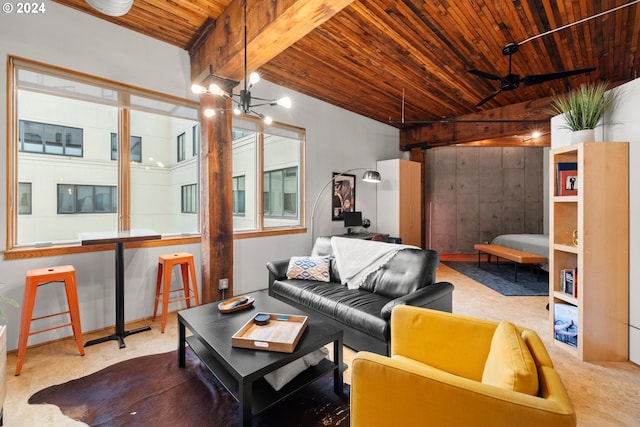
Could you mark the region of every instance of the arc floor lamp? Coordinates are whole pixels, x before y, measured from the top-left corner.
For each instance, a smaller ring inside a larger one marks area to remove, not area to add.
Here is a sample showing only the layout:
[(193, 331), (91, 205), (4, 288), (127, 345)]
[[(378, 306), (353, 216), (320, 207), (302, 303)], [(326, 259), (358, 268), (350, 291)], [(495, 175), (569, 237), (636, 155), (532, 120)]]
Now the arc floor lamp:
[(335, 181), (335, 179), (340, 177), (350, 172), (358, 171), (363, 170), (365, 171), (362, 177), (362, 181), (372, 183), (379, 184), (382, 180), (381, 176), (379, 172), (375, 170), (367, 168), (353, 168), (344, 171), (334, 176), (322, 187), (317, 196), (314, 202), (311, 215), (311, 245), (313, 246), (315, 239), (315, 212), (320, 198), (326, 188)]

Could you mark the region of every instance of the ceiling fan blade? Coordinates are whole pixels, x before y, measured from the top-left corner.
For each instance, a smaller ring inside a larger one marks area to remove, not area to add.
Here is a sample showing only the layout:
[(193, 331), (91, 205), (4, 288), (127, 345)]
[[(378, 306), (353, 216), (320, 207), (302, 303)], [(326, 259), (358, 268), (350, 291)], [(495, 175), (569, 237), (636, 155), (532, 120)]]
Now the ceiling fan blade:
[(502, 91), (502, 88), (500, 88), (490, 95), (486, 97), (477, 104), (476, 103), (476, 107), (479, 107), (497, 95)]
[(521, 81), (524, 85), (526, 87), (537, 84), (574, 75), (590, 72), (596, 70), (596, 67), (591, 67), (589, 68), (579, 69), (559, 72), (546, 74), (535, 75), (525, 76)]
[(469, 69), (468, 72), (479, 76), (485, 78), (493, 80), (501, 81), (503, 79), (502, 78), (496, 75), (492, 74), (482, 71), (474, 69)]

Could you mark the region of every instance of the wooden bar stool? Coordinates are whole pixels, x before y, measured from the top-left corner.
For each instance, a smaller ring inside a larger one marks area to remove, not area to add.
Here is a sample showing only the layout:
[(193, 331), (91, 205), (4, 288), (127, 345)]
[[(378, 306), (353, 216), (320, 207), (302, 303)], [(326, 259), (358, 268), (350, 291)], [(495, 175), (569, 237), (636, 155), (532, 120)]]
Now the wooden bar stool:
[[(23, 304), (21, 314), (21, 319), (17, 357), (17, 362), (15, 374), (17, 376), (21, 373), (26, 351), (29, 336), (55, 329), (71, 326), (73, 331), (80, 355), (84, 356), (85, 353), (83, 344), (78, 301), (75, 270), (73, 266), (69, 265), (29, 270), (26, 275)], [(64, 282), (68, 307), (68, 311), (32, 318), (38, 287), (44, 285), (56, 282)], [(39, 330), (31, 332), (30, 328), (32, 320), (38, 320), (60, 315), (69, 314), (70, 318), (70, 323)]]
[[(164, 333), (166, 324), (169, 303), (184, 301), (189, 309), (191, 306), (191, 299), (195, 299), (195, 306), (199, 306), (199, 301), (193, 254), (188, 253), (174, 253), (172, 254), (159, 255), (156, 288), (156, 293), (154, 306), (153, 319), (155, 320), (161, 293), (162, 295), (162, 311), (161, 332)], [(172, 270), (175, 265), (180, 265), (181, 269), (183, 287), (178, 289), (171, 290), (171, 284)], [(181, 298), (170, 299), (170, 293), (183, 291), (185, 295)], [(189, 272), (191, 276), (191, 290), (189, 280)]]

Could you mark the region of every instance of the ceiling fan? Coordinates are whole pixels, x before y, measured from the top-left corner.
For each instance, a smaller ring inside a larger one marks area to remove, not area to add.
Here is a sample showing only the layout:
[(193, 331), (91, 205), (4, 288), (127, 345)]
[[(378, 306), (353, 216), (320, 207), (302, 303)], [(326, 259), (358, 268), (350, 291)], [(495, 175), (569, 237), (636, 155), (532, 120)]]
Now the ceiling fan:
[(509, 71), (507, 75), (502, 77), (486, 72), (474, 69), (470, 69), (468, 72), (487, 79), (500, 81), (500, 88), (479, 102), (475, 107), (479, 107), (503, 91), (513, 90), (519, 87), (521, 83), (526, 87), (546, 82), (552, 80), (563, 78), (570, 76), (595, 71), (595, 67), (556, 72), (555, 73), (532, 75), (521, 77), (517, 74), (512, 73), (512, 54), (516, 53), (519, 48), (519, 44), (515, 43), (508, 43), (502, 50), (503, 55), (509, 56)]

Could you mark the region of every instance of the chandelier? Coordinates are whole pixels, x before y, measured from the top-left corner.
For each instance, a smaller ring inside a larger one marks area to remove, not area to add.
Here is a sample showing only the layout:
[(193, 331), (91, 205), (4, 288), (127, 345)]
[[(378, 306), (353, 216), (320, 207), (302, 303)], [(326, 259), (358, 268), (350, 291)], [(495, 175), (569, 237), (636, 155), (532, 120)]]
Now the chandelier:
[[(207, 86), (195, 82), (191, 87), (192, 92), (196, 94), (210, 94), (232, 100), (235, 105), (232, 109), (235, 115), (244, 114), (252, 114), (259, 117), (267, 124), (272, 124), (272, 118), (254, 110), (254, 108), (267, 105), (272, 106), (281, 106), (287, 108), (291, 108), (292, 103), (290, 97), (285, 97), (277, 99), (268, 99), (256, 97), (252, 97), (251, 92), (252, 86), (259, 82), (260, 78), (258, 72), (253, 72), (247, 77), (247, 2), (244, 0), (244, 86), (239, 94), (225, 92), (219, 85), (214, 82)], [(204, 110), (204, 116), (211, 117), (215, 116), (217, 112), (223, 112), (227, 110), (223, 109), (213, 109), (209, 108)], [(204, 81), (214, 78), (221, 80), (226, 80), (209, 73)]]
[(117, 17), (122, 16), (128, 13), (132, 6), (134, 0), (85, 0), (88, 4), (98, 11), (107, 15)]

